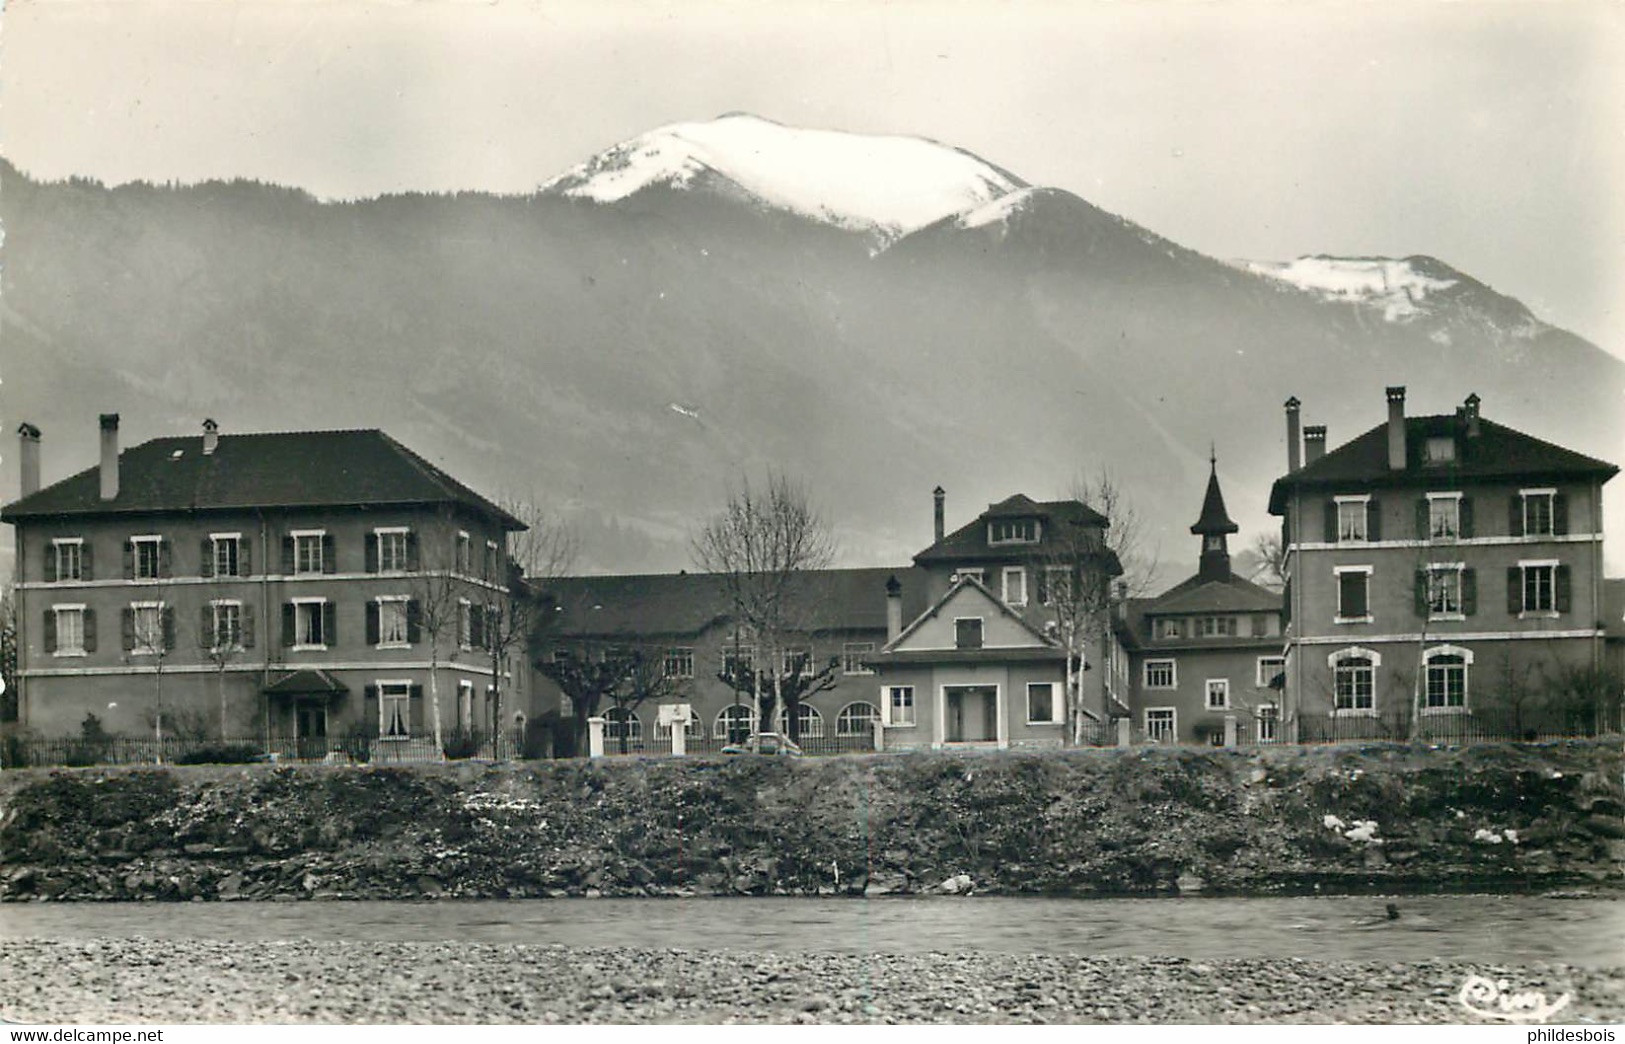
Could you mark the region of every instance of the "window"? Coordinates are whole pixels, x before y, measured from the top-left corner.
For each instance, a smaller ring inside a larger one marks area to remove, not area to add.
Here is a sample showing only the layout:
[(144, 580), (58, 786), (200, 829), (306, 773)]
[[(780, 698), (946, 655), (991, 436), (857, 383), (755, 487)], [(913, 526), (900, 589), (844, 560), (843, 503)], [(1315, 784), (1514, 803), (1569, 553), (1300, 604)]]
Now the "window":
[(1424, 443), (1424, 463), (1429, 464), (1440, 464), (1456, 460), (1456, 447), (1454, 438), (1450, 436), (1429, 436)]
[(1008, 605), (1021, 606), (1026, 604), (1027, 598), (1026, 570), (1022, 567), (1007, 567), (1002, 570), (1003, 599)]
[(1182, 631), (1181, 620), (1177, 618), (1164, 618), (1156, 620), (1155, 627), (1155, 637), (1159, 639), (1177, 639), (1181, 637)]
[(1467, 703), (1468, 667), (1472, 658), (1471, 651), (1451, 646), (1442, 646), (1427, 652), (1425, 656), (1426, 674), (1425, 711), (1448, 712), (1465, 710)]
[(1269, 636), (1271, 632), (1271, 614), (1254, 614), (1251, 619), (1251, 635), (1256, 636)]
[(210, 630), (210, 648), (216, 652), (241, 649), (243, 640), (242, 615), (242, 603), (235, 601), (211, 601), (209, 608)]
[(130, 543), (132, 558), (132, 578), (137, 580), (158, 579), (161, 574), (162, 552), (162, 538), (157, 536), (132, 537)]
[(1060, 721), (1058, 701), (1056, 697), (1057, 684), (1052, 682), (1040, 682), (1027, 684), (1027, 723), (1032, 724), (1054, 724)]
[(1286, 661), (1284, 657), (1271, 656), (1269, 657), (1258, 657), (1256, 665), (1256, 687), (1261, 688), (1276, 687), (1275, 683), (1278, 678), (1284, 675)]
[(47, 611), (47, 648), (54, 656), (83, 656), (92, 650), (87, 640), (87, 611), (85, 605), (58, 605)]
[(989, 543), (994, 544), (1021, 543), (1034, 543), (1038, 542), (1039, 526), (1037, 519), (1008, 519), (989, 522)]
[(1337, 516), (1336, 542), (1362, 542), (1368, 540), (1368, 522), (1370, 498), (1366, 495), (1357, 497), (1335, 497)]
[(1560, 608), (1557, 594), (1559, 565), (1555, 562), (1521, 562), (1518, 568), (1521, 572), (1521, 583), (1522, 593), (1520, 613), (1556, 614)]
[(1360, 649), (1352, 649), (1332, 654), (1328, 659), (1333, 670), (1334, 690), (1334, 712), (1372, 712), (1374, 708), (1374, 689), (1375, 669), (1380, 663), (1380, 656), (1368, 650)]
[(813, 658), (811, 650), (806, 648), (791, 647), (781, 650), (781, 673), (786, 676), (794, 674), (804, 678), (809, 677), (814, 673)]
[(748, 644), (723, 646), (723, 673), (737, 677), (748, 676), (754, 671), (755, 646)]
[(604, 713), (605, 722), (604, 733), (606, 739), (617, 741), (624, 739), (629, 742), (639, 742), (642, 738), (642, 727), (640, 719), (635, 712), (621, 708), (612, 708)]
[(140, 655), (155, 655), (167, 650), (163, 624), (164, 608), (162, 602), (133, 603), (131, 607), (132, 635), (131, 652)]
[(1147, 739), (1154, 743), (1174, 743), (1177, 737), (1177, 711), (1173, 708), (1146, 708), (1144, 718), (1144, 725)]
[(1065, 566), (1047, 565), (1037, 579), (1041, 587), (1038, 592), (1040, 603), (1047, 605), (1054, 604), (1058, 601), (1064, 603), (1070, 601), (1072, 591), (1071, 570)]
[(378, 687), (380, 710), (380, 739), (401, 740), (411, 737), (410, 708), (411, 684), (406, 682), (380, 682)]
[[(457, 613), (457, 641), (460, 649), (469, 650), (473, 649), (472, 616), (472, 603), (466, 599), (459, 599)], [(559, 649), (554, 652), (555, 662), (558, 662)]]
[(456, 570), (459, 574), (468, 575), (471, 571), (472, 566), (471, 555), (471, 538), (469, 533), (465, 531), (459, 531), (456, 536), (455, 555)]
[(377, 529), (375, 535), (377, 551), (377, 571), (403, 571), (408, 569), (408, 530), (403, 528)]
[(956, 648), (963, 649), (975, 649), (983, 647), (983, 620), (979, 617), (972, 618), (955, 618), (955, 634)]
[(1553, 535), (1556, 531), (1554, 526), (1556, 491), (1553, 489), (1521, 490), (1522, 523), (1520, 532), (1524, 535)]
[(1371, 622), (1369, 600), (1369, 584), (1372, 570), (1370, 566), (1334, 567), (1337, 580), (1338, 605), (1335, 623)]
[(1198, 633), (1203, 637), (1211, 637), (1236, 636), (1237, 632), (1236, 618), (1232, 616), (1210, 616), (1198, 618)]
[(690, 647), (673, 647), (666, 650), (663, 661), (663, 675), (668, 678), (687, 679), (693, 678), (695, 674), (694, 661), (694, 649)]
[(322, 573), (324, 569), (324, 552), (325, 534), (320, 531), (297, 531), (292, 534), (294, 558), (294, 574)]
[(241, 541), (240, 534), (213, 534), (210, 536), (209, 563), (213, 575), (219, 577), (233, 577), (244, 575), (242, 570)]
[(376, 599), (378, 622), (377, 645), (382, 648), (407, 646), (409, 642), (408, 615), (410, 603), (406, 597), (394, 596), (386, 596)]
[(1171, 689), (1176, 687), (1176, 661), (1171, 659), (1161, 659), (1159, 660), (1146, 660), (1144, 664), (1144, 688), (1151, 689)]
[(867, 664), (867, 660), (871, 657), (875, 650), (875, 644), (871, 642), (848, 642), (843, 645), (843, 673), (849, 675), (867, 675), (875, 673)]
[(1259, 706), (1257, 713), (1257, 738), (1259, 743), (1273, 743), (1278, 741), (1279, 708), (1271, 703)]
[(499, 580), (499, 550), (496, 542), (488, 540), (485, 547), (484, 571), (482, 576), (489, 580)]
[(1428, 511), (1427, 537), (1431, 540), (1454, 540), (1461, 536), (1461, 495), (1453, 494), (1427, 494), (1427, 513)]
[(1230, 705), (1229, 696), (1229, 679), (1208, 679), (1205, 684), (1206, 708), (1210, 710), (1217, 710), (1228, 709)]
[(913, 726), (916, 722), (914, 692), (914, 686), (889, 686), (884, 691), (884, 705), (887, 709), (886, 723), (895, 726)]
[[(812, 706), (803, 703), (798, 706), (798, 737), (803, 738), (822, 738), (824, 734), (824, 722), (821, 714)], [(782, 708), (779, 715), (779, 731), (784, 734), (789, 734), (788, 715)]]
[(1430, 564), (1426, 570), (1421, 572), (1420, 578), (1425, 585), (1424, 594), (1427, 614), (1430, 619), (1464, 619), (1463, 579), (1464, 563), (1450, 564)]
[(85, 574), (84, 565), (86, 555), (82, 539), (76, 538), (52, 539), (53, 572), (51, 579), (56, 582), (77, 581), (89, 579)]
[(732, 705), (725, 708), (718, 714), (713, 727), (713, 737), (731, 742), (739, 742), (747, 738), (756, 731), (756, 711), (747, 705)]
[(848, 704), (839, 711), (836, 721), (836, 736), (868, 736), (873, 734), (874, 722), (880, 718), (879, 710), (873, 705), (865, 701), (856, 701)]
[(330, 613), (326, 599), (296, 599), (291, 603), (294, 629), (292, 645), (296, 648), (322, 649), (326, 647), (332, 637), (329, 632)]

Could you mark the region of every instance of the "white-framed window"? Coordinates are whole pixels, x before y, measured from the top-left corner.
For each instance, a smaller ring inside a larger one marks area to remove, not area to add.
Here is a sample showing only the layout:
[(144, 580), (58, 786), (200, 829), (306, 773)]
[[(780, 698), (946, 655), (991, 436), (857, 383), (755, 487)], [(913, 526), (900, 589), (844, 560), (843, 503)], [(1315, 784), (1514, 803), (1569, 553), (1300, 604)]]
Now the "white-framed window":
[(1468, 671), (1473, 659), (1472, 650), (1446, 645), (1430, 649), (1424, 655), (1426, 678), (1424, 712), (1441, 713), (1460, 713), (1466, 710), (1468, 703)]
[(241, 533), (211, 533), (210, 538), (211, 565), (214, 577), (234, 577), (242, 575), (241, 548)]
[(794, 671), (802, 678), (810, 677), (815, 671), (812, 651), (808, 648), (802, 647), (788, 647), (781, 650), (780, 672), (787, 677)]
[(955, 647), (959, 649), (978, 649), (983, 647), (983, 636), (984, 622), (982, 617), (958, 617), (954, 619), (955, 631)]
[(155, 535), (130, 537), (132, 578), (138, 580), (158, 579), (161, 574), (162, 552), (163, 537)]
[(323, 550), (325, 531), (319, 530), (295, 530), (290, 535), (293, 541), (294, 561), (294, 574), (318, 574), (324, 572), (324, 554)]
[(471, 680), (462, 679), (458, 681), (457, 712), (457, 728), (466, 730), (472, 728), (473, 722), (473, 706), (474, 684)]
[(1453, 436), (1430, 436), (1425, 439), (1423, 446), (1424, 462), (1428, 464), (1437, 464), (1448, 463), (1456, 459), (1456, 443)]
[(1061, 710), (1059, 696), (1060, 684), (1053, 682), (1035, 682), (1027, 684), (1027, 724), (1055, 724), (1061, 722)]
[(1355, 647), (1334, 652), (1327, 657), (1333, 673), (1334, 712), (1360, 714), (1374, 713), (1375, 678), (1376, 670), (1381, 664), (1381, 655), (1373, 650)]
[(1279, 707), (1274, 704), (1263, 704), (1258, 707), (1256, 717), (1258, 743), (1273, 743), (1278, 741)]
[(1519, 490), (1522, 503), (1522, 531), (1524, 535), (1553, 535), (1555, 531), (1554, 524), (1554, 504), (1557, 490), (1553, 488)]
[(409, 646), (409, 630), (408, 626), (409, 598), (405, 596), (380, 596), (376, 598), (378, 621), (378, 648), (403, 648)]
[(1372, 618), (1369, 596), (1370, 582), (1374, 567), (1367, 565), (1334, 567), (1338, 596), (1337, 613), (1334, 622), (1341, 623), (1372, 622)]
[(131, 652), (136, 655), (155, 655), (167, 650), (163, 627), (164, 602), (136, 602), (131, 604), (132, 638)]
[(294, 630), (293, 649), (325, 649), (330, 639), (325, 623), (327, 600), (323, 598), (297, 598), (292, 600)]
[(745, 704), (725, 706), (719, 713), (714, 721), (713, 732), (714, 738), (733, 741), (747, 737), (756, 732), (757, 717), (755, 709)]
[(502, 580), (499, 572), (500, 560), (499, 547), (496, 541), (487, 540), (485, 547), (484, 578), (491, 580)]
[(1072, 592), (1072, 570), (1066, 565), (1046, 565), (1040, 578), (1042, 586), (1038, 596), (1042, 604), (1050, 605), (1069, 602)]
[(1205, 705), (1207, 709), (1212, 710), (1230, 709), (1230, 684), (1228, 679), (1224, 678), (1218, 679), (1206, 679), (1205, 684)]
[(1557, 572), (1560, 564), (1555, 560), (1519, 561), (1518, 568), (1521, 572), (1521, 581), (1522, 594), (1520, 615), (1557, 616)]
[(1027, 573), (1024, 567), (1016, 566), (1003, 568), (1002, 575), (1003, 600), (1009, 605), (1016, 606), (1024, 606), (1027, 602)]
[(1169, 744), (1177, 742), (1177, 709), (1170, 707), (1145, 708), (1143, 721), (1146, 737), (1150, 742)]
[[(473, 609), (471, 601), (465, 598), (459, 598), (457, 609), (457, 640), (459, 648), (466, 651), (473, 649)], [(555, 650), (555, 659), (559, 651)]]
[(1363, 542), (1368, 540), (1368, 511), (1371, 498), (1368, 494), (1358, 496), (1339, 496), (1334, 498), (1337, 514), (1337, 529), (1336, 536), (1338, 542)]
[(1425, 573), (1427, 610), (1430, 619), (1464, 619), (1463, 582), (1464, 563), (1430, 563)]
[(1427, 535), (1430, 540), (1439, 541), (1457, 540), (1461, 534), (1461, 506), (1462, 494), (1458, 492), (1426, 493), (1428, 517)]
[(1266, 656), (1256, 658), (1256, 688), (1268, 688), (1276, 678), (1284, 673), (1286, 662), (1285, 658), (1280, 656)]
[(54, 560), (54, 581), (59, 582), (68, 582), (86, 579), (84, 575), (84, 543), (82, 538), (53, 538), (52, 543), (52, 553)]
[(841, 708), (836, 717), (836, 735), (841, 736), (853, 736), (872, 735), (875, 721), (880, 718), (880, 711), (875, 705), (865, 701), (854, 701)]
[(86, 633), (86, 606), (82, 604), (53, 605), (55, 627), (53, 655), (61, 657), (87, 656)]
[(668, 678), (683, 679), (692, 679), (695, 675), (694, 647), (670, 647), (665, 652), (663, 659), (663, 675)]
[(916, 724), (915, 705), (915, 690), (913, 685), (886, 686), (882, 691), (882, 704), (885, 723), (894, 726), (912, 726)]
[(1040, 533), (1040, 525), (1037, 519), (1002, 519), (989, 522), (989, 544), (1029, 544), (1038, 542)]
[(1143, 688), (1148, 689), (1174, 689), (1177, 685), (1177, 665), (1174, 659), (1149, 659), (1144, 662)]
[(842, 651), (842, 672), (847, 675), (870, 675), (875, 672), (866, 664), (875, 652), (875, 642), (845, 642)]
[[(698, 738), (701, 734), (703, 727), (699, 717), (690, 706), (684, 730), (685, 738)], [(654, 735), (657, 740), (670, 741), (672, 729), (670, 725), (660, 723), (657, 715)]]
[(407, 681), (378, 681), (377, 686), (380, 714), (379, 737), (386, 740), (404, 740), (411, 736), (410, 711), (411, 683)]
[(235, 600), (210, 600), (210, 647), (213, 652), (220, 652), (242, 649), (242, 602)]
[(1182, 635), (1182, 622), (1180, 618), (1160, 618), (1155, 621), (1154, 628), (1154, 637), (1158, 639), (1179, 639)]
[(755, 648), (753, 644), (743, 643), (738, 645), (725, 644), (722, 649), (722, 667), (723, 673), (738, 677), (747, 676), (755, 669)]
[(603, 714), (605, 719), (604, 734), (606, 740), (619, 741), (624, 738), (630, 743), (642, 740), (642, 722), (634, 711), (613, 706)]
[[(818, 710), (805, 702), (798, 705), (798, 735), (802, 738), (822, 738), (824, 734), (824, 720)], [(789, 735), (788, 716), (785, 709), (780, 708), (778, 729), (782, 734)]]
[(1202, 637), (1234, 637), (1237, 633), (1237, 621), (1235, 616), (1227, 615), (1223, 616), (1208, 616), (1197, 618), (1198, 629), (1197, 633)]
[(472, 543), (470, 534), (466, 531), (460, 531), (456, 534), (455, 551), (455, 560), (456, 570), (459, 574), (466, 575), (470, 574), (472, 568), (471, 549)]
[(377, 567), (380, 572), (390, 572), (405, 571), (408, 567), (408, 527), (382, 527), (374, 530), (377, 548)]

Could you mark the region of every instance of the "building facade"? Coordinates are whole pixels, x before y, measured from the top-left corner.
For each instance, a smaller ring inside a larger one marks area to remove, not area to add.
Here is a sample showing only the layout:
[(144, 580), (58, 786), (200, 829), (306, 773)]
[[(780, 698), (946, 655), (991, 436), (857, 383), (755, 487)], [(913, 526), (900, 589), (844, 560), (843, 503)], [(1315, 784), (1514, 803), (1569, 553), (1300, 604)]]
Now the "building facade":
[(21, 726), (44, 738), (76, 735), (91, 714), (109, 734), (136, 737), (178, 732), (266, 744), (309, 756), (346, 733), (404, 743), (431, 735), (437, 710), (442, 731), (498, 728), (498, 703), (509, 711), (528, 709), (525, 672), (494, 665), (486, 636), (498, 623), (510, 592), (506, 534), (523, 527), (514, 517), (377, 430), (225, 435), (209, 420), (200, 436), (158, 438), (120, 452), (117, 415), (102, 416), (100, 465), (40, 489), (37, 427), (21, 428), (24, 494), (0, 513), (15, 529)]

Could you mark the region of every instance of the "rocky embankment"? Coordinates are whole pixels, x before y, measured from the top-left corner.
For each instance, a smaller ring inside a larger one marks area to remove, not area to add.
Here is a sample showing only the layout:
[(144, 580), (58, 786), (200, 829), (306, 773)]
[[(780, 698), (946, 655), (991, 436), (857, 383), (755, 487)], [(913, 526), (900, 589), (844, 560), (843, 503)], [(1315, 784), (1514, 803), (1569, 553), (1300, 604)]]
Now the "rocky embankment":
[(1625, 857), (1621, 752), (1617, 743), (1572, 742), (1437, 750), (1392, 745), (1252, 751), (1148, 749), (985, 755), (893, 755), (812, 759), (626, 760), (394, 768), (248, 767), (7, 772), (0, 784), (0, 899), (187, 900), (625, 895), (977, 893), (1136, 894), (1468, 889), (1501, 890), (1618, 886)]

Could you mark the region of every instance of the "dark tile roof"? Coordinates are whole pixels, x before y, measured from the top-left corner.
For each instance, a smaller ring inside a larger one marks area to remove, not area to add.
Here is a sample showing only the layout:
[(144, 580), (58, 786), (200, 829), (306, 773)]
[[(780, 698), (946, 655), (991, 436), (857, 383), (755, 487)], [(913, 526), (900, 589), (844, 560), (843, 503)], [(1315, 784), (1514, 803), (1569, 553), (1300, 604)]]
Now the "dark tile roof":
[(264, 689), (266, 695), (334, 695), (348, 693), (348, 689), (343, 683), (325, 670), (315, 669), (299, 669), (284, 675)]
[(1189, 529), (1193, 534), (1206, 535), (1234, 534), (1239, 532), (1239, 526), (1228, 516), (1216, 472), (1216, 463), (1214, 461), (1199, 518)]
[(1235, 575), (1226, 581), (1202, 581), (1198, 574), (1150, 601), (1143, 611), (1150, 615), (1203, 612), (1279, 612), (1282, 607), (1282, 595)]
[[(559, 616), (552, 633), (569, 638), (590, 637), (693, 636), (730, 617), (729, 606), (721, 576), (687, 572), (675, 574), (616, 575), (563, 578), (546, 584), (543, 590), (554, 598)], [(926, 608), (926, 574), (909, 566), (819, 570), (805, 574), (805, 603), (811, 612), (810, 630), (886, 630), (886, 583), (893, 575), (901, 582), (905, 623)]]
[(99, 464), (5, 506), (0, 518), (9, 522), (40, 516), (289, 507), (322, 507), (457, 503), (498, 520), (508, 529), (524, 529), (520, 521), (378, 429), (340, 431), (220, 434), (214, 453), (203, 454), (203, 436), (162, 437), (125, 449), (120, 455), (119, 496), (109, 501), (100, 498)]
[[(1062, 543), (1056, 536), (1065, 532), (1064, 526), (1105, 526), (1108, 520), (1097, 511), (1076, 500), (1036, 502), (1020, 493), (991, 506), (973, 521), (952, 532), (915, 556), (916, 564), (973, 562), (979, 560), (1008, 560), (1014, 555), (1043, 556), (1061, 549)], [(987, 521), (995, 518), (1036, 518), (1043, 521), (1038, 544), (988, 546)], [(1114, 554), (1104, 549), (1100, 554), (1110, 576), (1120, 575), (1121, 569)]]
[[(1461, 416), (1433, 415), (1406, 418), (1407, 463), (1402, 472), (1389, 469), (1387, 423), (1380, 424), (1295, 472), (1277, 479), (1270, 494), (1269, 511), (1277, 516), (1283, 514), (1292, 489), (1316, 490), (1435, 485), (1441, 482), (1553, 479), (1595, 477), (1605, 481), (1619, 471), (1617, 466), (1553, 444), (1492, 421), (1481, 419), (1479, 436), (1467, 437)], [(1448, 465), (1423, 465), (1423, 446), (1429, 436), (1456, 435), (1459, 458)]]

